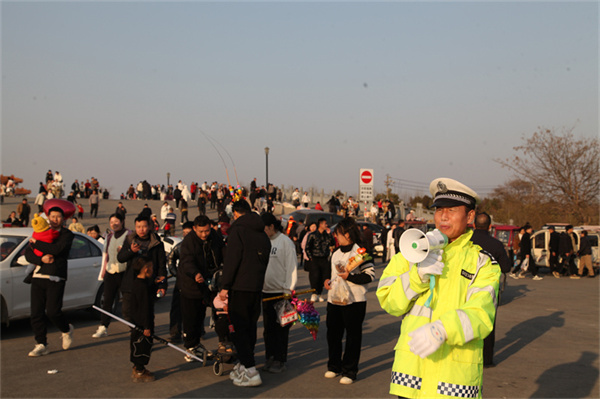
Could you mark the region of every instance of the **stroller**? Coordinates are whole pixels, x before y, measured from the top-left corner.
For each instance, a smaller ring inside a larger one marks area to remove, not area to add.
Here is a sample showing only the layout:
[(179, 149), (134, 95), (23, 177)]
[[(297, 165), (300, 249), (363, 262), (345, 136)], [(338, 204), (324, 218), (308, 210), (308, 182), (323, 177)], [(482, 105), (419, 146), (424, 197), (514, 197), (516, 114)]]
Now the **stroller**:
[(219, 337), (219, 346), (217, 350), (213, 352), (213, 358), (215, 361), (213, 364), (213, 371), (217, 376), (221, 376), (224, 372), (225, 368), (225, 364), (232, 364), (237, 360), (236, 353), (230, 338), (230, 334), (234, 332), (227, 310), (227, 302), (221, 300), (218, 296), (221, 286), (220, 282), (222, 275), (222, 269), (219, 269), (213, 273), (212, 279), (208, 282), (208, 286), (211, 293), (212, 303), (211, 301), (212, 317), (211, 327), (213, 327)]

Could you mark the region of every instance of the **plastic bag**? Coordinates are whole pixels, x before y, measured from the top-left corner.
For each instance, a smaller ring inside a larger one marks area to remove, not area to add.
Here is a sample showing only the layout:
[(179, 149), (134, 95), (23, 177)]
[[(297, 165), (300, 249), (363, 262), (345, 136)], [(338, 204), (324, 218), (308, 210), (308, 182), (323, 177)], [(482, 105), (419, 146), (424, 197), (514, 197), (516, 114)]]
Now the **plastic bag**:
[(277, 316), (277, 322), (283, 327), (292, 323), (298, 320), (298, 314), (295, 308), (288, 299), (283, 299), (274, 304), (274, 308), (276, 312)]
[(349, 286), (345, 280), (339, 277), (333, 279), (331, 285), (331, 289), (328, 294), (329, 301), (334, 304), (344, 306), (352, 304), (354, 302), (354, 298)]
[(525, 258), (522, 262), (521, 264), (521, 268), (523, 272), (527, 271), (529, 266), (529, 258)]

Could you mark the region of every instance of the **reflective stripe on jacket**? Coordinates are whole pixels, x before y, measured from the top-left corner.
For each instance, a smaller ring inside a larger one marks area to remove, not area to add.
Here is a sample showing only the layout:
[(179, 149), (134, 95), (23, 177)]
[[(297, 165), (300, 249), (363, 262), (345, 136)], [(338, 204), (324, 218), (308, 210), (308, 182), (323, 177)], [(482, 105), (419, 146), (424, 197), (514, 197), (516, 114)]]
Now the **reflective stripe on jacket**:
[[(410, 263), (400, 254), (395, 255), (383, 272), (376, 295), (383, 309), (392, 315), (402, 317), (401, 332), (396, 346), (390, 389), (391, 394), (403, 397), (419, 398), (446, 397), (481, 397), (482, 377), (482, 355), (483, 339), (492, 331), (501, 271), (499, 265), (470, 241), (472, 234), (470, 230), (444, 248), (442, 261), (445, 265), (442, 275), (437, 277), (430, 308), (424, 306), (430, 295), (429, 284), (421, 282), (416, 265)], [(422, 325), (441, 319), (448, 336), (446, 342), (433, 354), (423, 359), (411, 352), (408, 343), (411, 338), (407, 335)]]

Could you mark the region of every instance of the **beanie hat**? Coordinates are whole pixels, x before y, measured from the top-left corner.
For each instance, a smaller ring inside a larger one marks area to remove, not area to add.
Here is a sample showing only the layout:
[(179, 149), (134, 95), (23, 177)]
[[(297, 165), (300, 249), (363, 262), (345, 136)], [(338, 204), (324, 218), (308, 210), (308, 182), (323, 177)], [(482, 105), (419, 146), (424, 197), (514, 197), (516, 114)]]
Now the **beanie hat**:
[(45, 231), (49, 229), (49, 225), (47, 220), (41, 216), (36, 213), (33, 218), (31, 222), (34, 232), (38, 232), (37, 233)]

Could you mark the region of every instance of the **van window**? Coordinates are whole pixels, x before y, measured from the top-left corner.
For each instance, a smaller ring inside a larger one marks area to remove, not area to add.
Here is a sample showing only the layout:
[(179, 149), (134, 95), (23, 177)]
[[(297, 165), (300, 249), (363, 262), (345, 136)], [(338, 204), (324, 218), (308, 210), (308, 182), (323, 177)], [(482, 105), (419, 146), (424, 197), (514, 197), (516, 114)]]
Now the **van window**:
[(534, 241), (534, 247), (537, 248), (544, 249), (545, 247), (546, 239), (546, 235), (545, 233), (541, 233), (537, 235), (536, 234)]
[(588, 241), (592, 247), (597, 247), (598, 245), (598, 236), (596, 235), (592, 235), (588, 234), (587, 239), (588, 237)]

